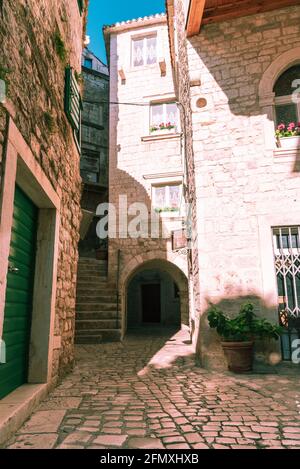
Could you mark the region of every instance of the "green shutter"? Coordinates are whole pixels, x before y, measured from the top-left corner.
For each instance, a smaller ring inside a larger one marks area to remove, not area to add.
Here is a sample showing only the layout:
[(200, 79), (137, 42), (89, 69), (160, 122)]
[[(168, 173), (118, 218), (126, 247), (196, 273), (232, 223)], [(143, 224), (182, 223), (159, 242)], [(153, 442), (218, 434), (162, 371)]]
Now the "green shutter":
[(79, 87), (77, 81), (75, 77), (74, 70), (70, 67), (66, 67), (65, 88), (65, 112), (70, 123), (73, 129), (77, 145), (80, 146), (81, 122), (81, 118), (82, 104), (80, 92)]
[(84, 0), (76, 0), (78, 1), (78, 5), (80, 13), (81, 14), (82, 14), (84, 7)]

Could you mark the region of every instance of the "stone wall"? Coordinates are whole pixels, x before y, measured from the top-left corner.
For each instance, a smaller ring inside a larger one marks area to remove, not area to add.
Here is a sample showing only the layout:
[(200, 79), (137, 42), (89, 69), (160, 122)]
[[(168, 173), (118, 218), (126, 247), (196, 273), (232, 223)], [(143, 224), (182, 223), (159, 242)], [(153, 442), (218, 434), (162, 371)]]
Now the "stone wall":
[[(277, 299), (271, 231), (272, 226), (299, 224), (299, 154), (278, 152), (273, 135), (274, 127), (259, 97), (259, 86), (265, 73), (273, 62), (292, 49), (300, 46), (300, 7), (296, 6), (204, 26), (200, 34), (188, 39), (188, 57), (190, 73), (201, 75), (201, 86), (191, 88), (191, 97), (197, 209), (201, 302), (200, 311), (202, 317), (199, 340), (202, 362), (210, 366), (224, 366), (222, 355), (216, 335), (209, 330), (206, 321), (206, 311), (210, 302), (218, 304), (230, 313), (236, 312), (240, 304), (250, 298), (256, 304), (257, 312), (277, 321)], [(270, 344), (269, 348), (263, 352), (257, 347), (257, 358), (277, 360), (275, 344)], [(199, 108), (196, 103), (200, 97), (208, 101), (205, 107)], [(294, 63), (282, 63), (282, 71)]]
[[(191, 85), (187, 51), (187, 46), (185, 28), (185, 8), (182, 0), (168, 0), (167, 5), (169, 29), (171, 48), (171, 58), (173, 62), (174, 75), (178, 99), (181, 104), (181, 118), (185, 141), (185, 165), (186, 201), (190, 206), (190, 213), (189, 226), (191, 230), (191, 241), (188, 259), (189, 267), (189, 277), (190, 281), (189, 288), (190, 320), (192, 336), (195, 346), (197, 342), (199, 332), (200, 310), (200, 296), (198, 242), (197, 209), (196, 204), (196, 184), (194, 166), (193, 131), (191, 105)], [(176, 35), (174, 28), (174, 24), (176, 28)], [(176, 16), (173, 15), (176, 10)]]
[[(75, 298), (77, 263), (77, 248), (80, 216), (81, 181), (79, 171), (79, 153), (75, 145), (70, 125), (64, 112), (65, 67), (69, 64), (79, 73), (81, 69), (81, 59), (83, 19), (80, 15), (77, 0), (62, 1), (44, 0), (16, 1), (1, 2), (0, 44), (1, 44), (0, 70), (6, 70), (6, 78), (8, 93), (7, 107), (11, 116), (34, 155), (37, 161), (61, 199), (59, 248), (55, 330), (56, 344), (62, 344), (54, 351), (53, 376), (63, 372), (73, 361), (73, 342), (75, 318)], [(3, 141), (3, 109), (0, 108), (0, 146)]]

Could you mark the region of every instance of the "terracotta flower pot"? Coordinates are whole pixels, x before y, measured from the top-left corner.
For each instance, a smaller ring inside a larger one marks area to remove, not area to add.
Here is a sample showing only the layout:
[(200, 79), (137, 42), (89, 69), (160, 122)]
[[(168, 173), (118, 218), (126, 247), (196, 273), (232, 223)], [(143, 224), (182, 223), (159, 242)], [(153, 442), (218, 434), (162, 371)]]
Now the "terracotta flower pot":
[(249, 341), (245, 342), (221, 342), (228, 364), (228, 369), (233, 372), (240, 373), (252, 371), (253, 365), (253, 355), (254, 341)]

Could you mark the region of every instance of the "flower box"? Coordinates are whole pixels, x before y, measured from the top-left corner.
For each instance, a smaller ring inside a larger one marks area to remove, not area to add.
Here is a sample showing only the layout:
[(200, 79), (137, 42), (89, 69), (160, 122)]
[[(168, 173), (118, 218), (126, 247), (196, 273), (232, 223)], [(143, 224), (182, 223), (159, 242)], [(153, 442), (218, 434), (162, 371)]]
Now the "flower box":
[(175, 133), (176, 131), (176, 125), (175, 125), (170, 122), (166, 123), (162, 123), (158, 125), (153, 124), (153, 125), (150, 126), (150, 134), (164, 134)]
[(283, 123), (279, 124), (276, 130), (275, 134), (277, 141), (278, 146), (283, 149), (290, 150), (295, 150), (300, 149), (300, 123), (291, 122), (287, 125)]
[(172, 128), (168, 129), (163, 129), (153, 130), (152, 129), (151, 134), (157, 135), (155, 134), (159, 134), (163, 135), (166, 134), (175, 133), (175, 128)]
[(300, 151), (300, 136), (292, 136), (290, 137), (280, 137), (278, 140), (280, 148), (290, 150), (295, 150), (299, 149)]

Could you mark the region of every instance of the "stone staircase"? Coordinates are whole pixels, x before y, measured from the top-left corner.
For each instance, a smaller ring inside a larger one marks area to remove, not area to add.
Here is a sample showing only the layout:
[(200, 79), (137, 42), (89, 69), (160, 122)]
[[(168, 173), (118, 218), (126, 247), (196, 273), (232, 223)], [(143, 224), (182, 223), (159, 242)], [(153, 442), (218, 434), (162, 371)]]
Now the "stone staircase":
[(121, 320), (117, 320), (117, 307), (116, 290), (115, 286), (107, 283), (107, 261), (98, 260), (86, 258), (81, 258), (78, 265), (77, 288), (75, 340), (75, 344), (95, 344), (103, 342), (108, 342), (119, 341), (121, 337)]

